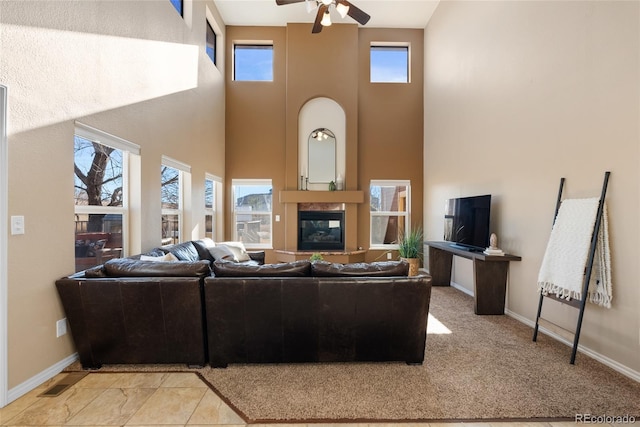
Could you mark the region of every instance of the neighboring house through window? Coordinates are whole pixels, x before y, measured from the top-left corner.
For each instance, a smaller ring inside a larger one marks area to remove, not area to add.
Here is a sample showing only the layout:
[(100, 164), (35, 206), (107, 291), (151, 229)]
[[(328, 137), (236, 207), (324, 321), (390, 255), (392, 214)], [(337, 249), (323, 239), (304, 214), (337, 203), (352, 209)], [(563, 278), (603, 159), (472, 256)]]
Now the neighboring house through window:
[(238, 179), (232, 180), (233, 213), (234, 226), (233, 233), (233, 240), (242, 241), (247, 248), (272, 248), (272, 197), (273, 189), (271, 179), (258, 180)]
[(184, 182), (184, 173), (190, 173), (190, 167), (176, 160), (163, 156), (161, 168), (161, 196), (162, 218), (162, 245), (180, 243), (183, 238)]
[(405, 231), (409, 230), (410, 206), (410, 181), (400, 180), (372, 180), (370, 184), (370, 227), (371, 233), (370, 240), (371, 248), (376, 249), (397, 249), (399, 240)]
[(109, 259), (120, 257), (127, 253), (129, 216), (129, 164), (130, 156), (138, 156), (140, 152), (139, 146), (130, 142), (83, 124), (76, 122), (74, 141), (74, 185), (75, 223), (75, 255), (77, 271), (101, 264)]

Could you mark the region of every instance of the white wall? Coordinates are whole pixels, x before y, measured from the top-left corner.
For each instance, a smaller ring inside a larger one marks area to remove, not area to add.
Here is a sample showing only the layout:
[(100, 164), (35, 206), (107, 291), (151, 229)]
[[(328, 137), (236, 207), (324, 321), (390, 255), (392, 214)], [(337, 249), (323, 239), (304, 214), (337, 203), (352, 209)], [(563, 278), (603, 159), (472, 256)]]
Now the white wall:
[(73, 136), (75, 119), (141, 146), (141, 198), (135, 209), (143, 221), (138, 234), (142, 251), (160, 244), (160, 162), (163, 154), (191, 166), (192, 196), (193, 204), (187, 211), (188, 234), (204, 235), (204, 178), (206, 172), (224, 178), (224, 91), (223, 66), (217, 69), (205, 54), (205, 18), (208, 8), (214, 18), (220, 19), (212, 1), (186, 2), (186, 19), (181, 18), (169, 1), (54, 1), (0, 1), (0, 83), (9, 87), (8, 143), (9, 147), (9, 215), (24, 215), (26, 234), (8, 237), (8, 387), (14, 389), (75, 352), (70, 335), (55, 338), (55, 321), (64, 317), (53, 281), (74, 271)]
[[(441, 1), (425, 32), (425, 226), (428, 240), (442, 240), (444, 199), (486, 193), (494, 195), (492, 227), (505, 251), (522, 256), (522, 262), (511, 262), (506, 308), (519, 316), (534, 320), (538, 299), (536, 288), (537, 276), (551, 228), (559, 180), (566, 176), (565, 197), (598, 197), (605, 171), (612, 171), (607, 198), (612, 250), (614, 303), (610, 310), (589, 304), (586, 309), (580, 344), (637, 373), (640, 369), (639, 305), (640, 213), (640, 3), (636, 1), (551, 2), (529, 1)], [(573, 330), (578, 310), (551, 301), (545, 303), (546, 318)], [(455, 281), (470, 287), (472, 269), (458, 265)]]

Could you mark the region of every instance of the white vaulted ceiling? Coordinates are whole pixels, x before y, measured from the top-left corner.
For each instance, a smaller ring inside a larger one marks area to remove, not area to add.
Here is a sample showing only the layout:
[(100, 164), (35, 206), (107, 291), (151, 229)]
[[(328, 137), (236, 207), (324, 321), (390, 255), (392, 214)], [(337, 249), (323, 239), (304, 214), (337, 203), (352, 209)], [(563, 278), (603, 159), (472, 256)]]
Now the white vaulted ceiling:
[[(255, 26), (284, 26), (288, 23), (313, 23), (315, 16), (315, 12), (308, 13), (304, 2), (280, 6), (276, 5), (275, 0), (213, 0), (217, 7), (226, 25)], [(363, 10), (371, 16), (371, 20), (366, 24), (366, 28), (425, 28), (430, 18), (438, 4), (440, 0), (350, 0), (352, 4)], [(354, 23), (355, 21), (349, 17), (342, 19), (336, 12), (332, 10), (332, 21), (336, 23)]]

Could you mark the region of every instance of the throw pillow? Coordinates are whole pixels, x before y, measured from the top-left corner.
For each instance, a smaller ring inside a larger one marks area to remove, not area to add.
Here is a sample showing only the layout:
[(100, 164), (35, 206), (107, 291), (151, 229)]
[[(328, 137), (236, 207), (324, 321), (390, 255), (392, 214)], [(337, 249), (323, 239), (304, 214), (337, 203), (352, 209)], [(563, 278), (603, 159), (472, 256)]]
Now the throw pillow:
[(248, 261), (251, 259), (247, 252), (243, 243), (238, 241), (239, 242), (223, 242), (219, 244), (228, 247), (230, 251), (234, 254), (235, 262), (241, 262)]
[(225, 260), (229, 260), (236, 261), (235, 255), (227, 246), (223, 245), (208, 248), (209, 252), (215, 261)]
[(177, 257), (171, 253), (168, 253), (162, 256), (153, 256), (141, 255), (140, 258), (141, 261), (146, 261), (163, 262), (161, 261), (169, 262), (173, 262), (178, 261)]

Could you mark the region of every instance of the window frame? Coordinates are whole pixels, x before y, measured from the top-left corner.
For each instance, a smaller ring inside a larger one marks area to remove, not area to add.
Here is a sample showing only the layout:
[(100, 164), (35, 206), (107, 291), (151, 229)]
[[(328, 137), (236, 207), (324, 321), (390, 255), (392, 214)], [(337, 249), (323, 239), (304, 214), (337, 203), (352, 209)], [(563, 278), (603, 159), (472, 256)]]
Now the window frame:
[[(76, 136), (120, 151), (122, 156), (122, 206), (76, 205), (74, 200), (74, 217), (81, 215), (102, 214), (106, 215), (110, 214), (121, 215), (122, 221), (122, 257), (128, 256), (129, 252), (131, 236), (130, 237), (131, 207), (130, 200), (132, 188), (131, 187), (131, 164), (132, 156), (140, 156), (140, 146), (116, 136), (76, 121), (74, 124), (74, 145)], [(75, 153), (74, 151), (74, 165), (75, 163)]]
[[(369, 82), (375, 84), (380, 83), (384, 84), (385, 83), (406, 84), (411, 83), (411, 44), (407, 42), (371, 42), (369, 50)], [(372, 53), (374, 49), (385, 49), (392, 50), (401, 49), (406, 50), (406, 81), (380, 80), (373, 80), (372, 71), (371, 73), (374, 64), (372, 60), (373, 56)]]
[[(211, 60), (214, 65), (217, 66), (218, 47), (217, 44), (218, 35), (215, 30), (213, 25), (207, 16), (205, 19), (206, 24), (205, 33), (205, 53)], [(213, 43), (211, 44), (209, 40), (209, 29), (213, 37)], [(210, 46), (213, 46), (213, 57), (209, 54), (209, 50)]]
[[(275, 72), (274, 68), (275, 52), (273, 40), (264, 40), (262, 41), (236, 41), (233, 43), (232, 62), (232, 81), (243, 82), (275, 82)], [(236, 52), (238, 47), (243, 48), (252, 48), (256, 49), (261, 48), (270, 48), (271, 54), (271, 74), (270, 79), (237, 79), (237, 63)]]
[[(168, 167), (178, 171), (178, 208), (166, 208), (162, 207), (162, 193), (160, 197), (161, 217), (161, 224), (162, 222), (162, 218), (166, 215), (178, 215), (178, 227), (177, 242), (171, 242), (175, 244), (182, 243), (185, 239), (184, 225), (185, 221), (184, 215), (185, 207), (185, 195), (186, 191), (185, 184), (185, 173), (190, 173), (191, 170), (189, 165), (163, 155), (162, 158), (160, 172), (160, 176), (161, 180), (160, 185), (162, 188), (162, 167)], [(162, 227), (161, 229), (161, 241), (164, 245), (166, 238), (162, 234)]]
[[(208, 173), (205, 174), (205, 197), (204, 204), (205, 220), (204, 235), (216, 242), (220, 234), (219, 225), (222, 224), (222, 209), (221, 202), (223, 198), (222, 190), (223, 192), (222, 180), (221, 178)], [(212, 195), (213, 199), (211, 207), (207, 207), (206, 200), (207, 182), (212, 182)], [(206, 226), (207, 220), (207, 216), (212, 216), (211, 232), (208, 232)]]
[(232, 179), (231, 186), (231, 194), (232, 234), (232, 240), (236, 241), (240, 241), (237, 231), (237, 215), (247, 213), (244, 211), (238, 211), (236, 208), (236, 196), (237, 192), (236, 187), (243, 186), (269, 186), (271, 189), (271, 196), (270, 211), (251, 211), (251, 215), (267, 215), (269, 220), (269, 241), (262, 243), (249, 243), (243, 242), (246, 248), (257, 249), (273, 249), (273, 184), (271, 179)]
[[(377, 250), (397, 250), (399, 246), (398, 243), (390, 244), (385, 244), (373, 243), (373, 221), (374, 217), (395, 217), (404, 218), (404, 230), (409, 231), (411, 222), (411, 184), (410, 180), (376, 180), (374, 179), (370, 181), (369, 190), (369, 197), (371, 197), (372, 191), (371, 192), (372, 187), (406, 187), (406, 194), (405, 199), (406, 207), (406, 211), (373, 211), (371, 208), (371, 199), (369, 202), (370, 217), (369, 236), (370, 249)], [(398, 226), (401, 228), (399, 223)]]

